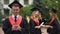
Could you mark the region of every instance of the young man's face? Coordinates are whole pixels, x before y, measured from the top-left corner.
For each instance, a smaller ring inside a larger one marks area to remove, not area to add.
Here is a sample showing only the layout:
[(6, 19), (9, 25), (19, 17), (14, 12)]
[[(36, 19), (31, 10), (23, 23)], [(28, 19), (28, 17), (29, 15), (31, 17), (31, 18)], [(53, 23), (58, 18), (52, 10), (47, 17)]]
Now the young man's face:
[(19, 13), (20, 9), (18, 5), (18, 4), (14, 5), (12, 7), (12, 12), (15, 16), (16, 15)]

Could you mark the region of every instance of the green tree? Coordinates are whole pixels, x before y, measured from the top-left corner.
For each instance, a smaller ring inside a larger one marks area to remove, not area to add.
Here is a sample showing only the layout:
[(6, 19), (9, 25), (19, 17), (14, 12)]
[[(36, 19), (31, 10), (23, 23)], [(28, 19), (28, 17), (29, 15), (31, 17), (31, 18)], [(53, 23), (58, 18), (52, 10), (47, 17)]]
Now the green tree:
[[(43, 16), (41, 17), (49, 19), (48, 17), (49, 17), (48, 11), (48, 7), (46, 3), (48, 3), (44, 0), (34, 0), (33, 3), (33, 7), (37, 7), (40, 8), (41, 12), (42, 10)], [(46, 15), (46, 13), (47, 13), (47, 14)]]
[(31, 15), (31, 11), (30, 10), (32, 7), (32, 5), (28, 5), (30, 6), (23, 7), (22, 16), (25, 17), (28, 15), (29, 17)]
[(43, 16), (41, 16), (47, 19), (47, 21), (50, 19), (49, 14), (49, 9), (51, 8), (55, 8), (57, 10), (59, 18), (60, 18), (60, 0), (34, 0), (33, 3), (33, 7), (37, 7), (41, 9), (39, 10), (42, 10)]

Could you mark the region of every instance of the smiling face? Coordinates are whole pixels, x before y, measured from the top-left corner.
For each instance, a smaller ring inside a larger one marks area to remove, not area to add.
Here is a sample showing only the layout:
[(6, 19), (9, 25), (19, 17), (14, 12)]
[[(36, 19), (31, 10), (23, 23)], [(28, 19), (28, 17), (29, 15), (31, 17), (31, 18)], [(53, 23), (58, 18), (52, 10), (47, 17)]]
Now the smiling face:
[(20, 9), (18, 4), (16, 4), (12, 6), (12, 13), (15, 15), (19, 14)]
[(50, 17), (55, 17), (55, 13), (54, 13), (50, 10), (49, 9), (50, 13), (49, 11)]
[(54, 16), (53, 15), (51, 10), (49, 10), (50, 17)]
[(33, 16), (35, 16), (37, 18), (41, 17), (41, 13), (38, 11), (33, 11)]
[(52, 16), (52, 12), (49, 12), (50, 16)]

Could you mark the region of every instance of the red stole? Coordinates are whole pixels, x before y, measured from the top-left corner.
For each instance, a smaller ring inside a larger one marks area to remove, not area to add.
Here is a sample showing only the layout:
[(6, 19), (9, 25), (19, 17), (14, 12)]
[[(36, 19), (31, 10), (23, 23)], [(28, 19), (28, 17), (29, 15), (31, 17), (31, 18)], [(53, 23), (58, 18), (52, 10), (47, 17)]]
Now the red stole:
[(40, 24), (39, 20), (35, 19), (37, 18), (31, 17), (32, 20), (36, 22), (35, 23), (39, 26)]
[(50, 24), (52, 24), (55, 19), (56, 18), (52, 19), (51, 18)]
[(11, 15), (10, 17), (9, 15), (9, 20), (12, 26), (15, 25), (20, 25), (22, 20), (22, 16), (19, 16), (16, 22), (14, 20)]

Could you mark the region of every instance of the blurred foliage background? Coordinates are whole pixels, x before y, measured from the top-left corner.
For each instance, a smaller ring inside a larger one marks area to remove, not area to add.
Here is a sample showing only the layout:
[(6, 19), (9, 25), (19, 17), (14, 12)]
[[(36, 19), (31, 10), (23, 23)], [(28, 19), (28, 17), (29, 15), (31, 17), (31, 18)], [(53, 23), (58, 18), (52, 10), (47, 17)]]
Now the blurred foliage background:
[[(59, 11), (56, 12), (58, 12), (59, 20), (60, 18), (60, 0), (33, 0), (33, 1), (32, 5), (28, 5), (25, 7), (23, 7), (23, 9), (22, 16), (25, 17), (26, 17), (26, 15), (30, 16), (31, 15), (31, 11), (29, 10), (33, 7), (37, 7), (40, 8), (43, 14), (43, 16), (42, 17), (47, 19), (47, 20), (51, 19), (49, 17), (49, 10), (50, 8), (54, 8)], [(1, 19), (7, 16), (8, 15), (1, 15), (0, 13), (0, 22), (1, 20)]]
[[(60, 18), (59, 12), (60, 14), (60, 0), (34, 0), (33, 5), (35, 7), (37, 7), (41, 9), (43, 13), (43, 15), (46, 15), (43, 17), (47, 18), (49, 17), (49, 10), (51, 8), (55, 8), (57, 11)], [(47, 16), (48, 16), (48, 17), (47, 17)]]

